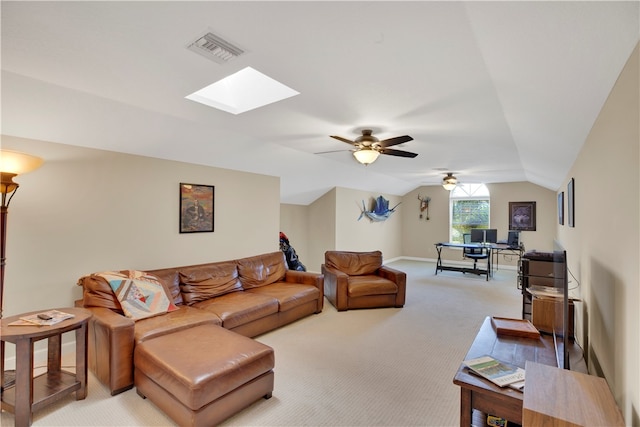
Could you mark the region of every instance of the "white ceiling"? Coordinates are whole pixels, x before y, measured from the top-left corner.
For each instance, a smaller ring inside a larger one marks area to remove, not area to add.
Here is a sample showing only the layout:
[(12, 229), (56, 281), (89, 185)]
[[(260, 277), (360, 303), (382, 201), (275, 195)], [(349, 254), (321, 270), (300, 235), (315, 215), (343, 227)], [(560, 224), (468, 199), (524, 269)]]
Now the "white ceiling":
[[(439, 184), (446, 171), (453, 171), (462, 182), (501, 182), (528, 181), (556, 191), (561, 186), (613, 85), (639, 39), (639, 2), (618, 2), (364, 2), (244, 2), (18, 2), (2, 1), (2, 134), (281, 176), (281, 202), (306, 205), (336, 186), (401, 196), (421, 185)], [(236, 116), (186, 100), (185, 96), (248, 65), (298, 91), (300, 95)], [(367, 126), (381, 139), (408, 134), (415, 140), (393, 148), (419, 153), (415, 159), (384, 156), (368, 167), (358, 164), (348, 151), (323, 154), (313, 153), (351, 148), (328, 135), (353, 139)], [(244, 49), (246, 53), (222, 66), (186, 49), (186, 45), (208, 30)]]

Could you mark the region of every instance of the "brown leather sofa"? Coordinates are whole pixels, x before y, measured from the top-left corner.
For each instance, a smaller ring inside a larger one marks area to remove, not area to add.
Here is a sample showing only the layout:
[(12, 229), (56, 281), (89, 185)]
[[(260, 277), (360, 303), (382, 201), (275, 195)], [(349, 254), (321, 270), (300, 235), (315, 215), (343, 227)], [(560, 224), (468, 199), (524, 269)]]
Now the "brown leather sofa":
[(119, 302), (108, 283), (101, 276), (90, 275), (79, 278), (78, 285), (83, 286), (83, 299), (76, 304), (92, 311), (93, 315), (89, 325), (89, 367), (99, 380), (108, 387), (112, 396), (133, 387), (134, 371), (134, 350), (136, 345), (156, 337), (174, 334), (177, 342), (181, 340), (181, 331), (203, 325), (217, 325), (248, 337), (253, 337), (314, 313), (321, 313), (323, 306), (323, 278), (321, 274), (288, 270), (283, 252), (275, 252), (241, 259), (204, 264), (145, 271), (159, 278), (178, 309), (164, 314), (136, 321), (124, 316)]
[(326, 251), (325, 256), (325, 263), (321, 266), (324, 279), (324, 292), (328, 300), (340, 311), (360, 308), (403, 307), (405, 302), (406, 288), (406, 273), (382, 265), (383, 260), (381, 251), (366, 252)]

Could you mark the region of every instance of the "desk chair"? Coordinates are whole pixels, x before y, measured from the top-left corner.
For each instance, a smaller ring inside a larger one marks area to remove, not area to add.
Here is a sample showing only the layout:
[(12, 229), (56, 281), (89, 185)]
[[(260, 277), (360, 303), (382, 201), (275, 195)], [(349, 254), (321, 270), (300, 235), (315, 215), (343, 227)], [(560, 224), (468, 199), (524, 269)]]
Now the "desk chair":
[[(463, 250), (463, 257), (475, 260), (474, 261), (474, 270), (477, 269), (477, 261), (483, 259), (488, 259), (488, 253), (485, 249), (481, 247), (475, 248), (468, 248), (464, 247)], [(463, 242), (466, 244), (472, 243), (471, 240), (471, 234), (463, 234)]]

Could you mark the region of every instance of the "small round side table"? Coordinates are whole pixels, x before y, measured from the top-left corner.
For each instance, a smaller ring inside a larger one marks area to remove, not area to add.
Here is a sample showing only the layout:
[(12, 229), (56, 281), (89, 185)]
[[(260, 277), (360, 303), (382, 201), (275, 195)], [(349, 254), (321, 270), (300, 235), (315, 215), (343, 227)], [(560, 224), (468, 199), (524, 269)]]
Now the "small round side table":
[[(14, 385), (1, 389), (1, 408), (15, 414), (15, 427), (30, 426), (32, 422), (32, 413), (75, 391), (77, 401), (87, 397), (87, 348), (88, 322), (92, 315), (88, 310), (76, 307), (55, 309), (75, 315), (74, 317), (49, 326), (12, 326), (11, 323), (27, 315), (39, 313), (47, 310), (40, 310), (1, 319), (0, 340), (0, 384), (4, 384), (4, 358), (6, 341), (15, 344), (16, 364), (16, 377)], [(62, 350), (62, 334), (75, 330), (76, 373), (64, 371), (61, 366)], [(34, 377), (34, 343), (43, 339), (48, 339), (47, 347), (48, 355), (46, 372)]]

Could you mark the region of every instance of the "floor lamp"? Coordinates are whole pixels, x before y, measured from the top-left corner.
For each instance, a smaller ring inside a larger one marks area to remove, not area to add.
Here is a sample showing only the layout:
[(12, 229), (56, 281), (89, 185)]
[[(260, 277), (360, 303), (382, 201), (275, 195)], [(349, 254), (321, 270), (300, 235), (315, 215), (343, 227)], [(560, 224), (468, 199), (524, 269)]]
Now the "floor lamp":
[[(6, 150), (0, 150), (0, 191), (1, 195), (0, 228), (1, 239), (0, 248), (0, 320), (3, 316), (3, 305), (6, 244), (7, 217), (9, 204), (20, 184), (14, 182), (13, 178), (20, 174), (29, 172), (39, 167), (43, 163), (42, 159), (26, 154), (14, 151)], [(3, 373), (3, 388), (11, 384), (15, 381), (15, 373)], [(3, 344), (1, 357), (3, 370), (4, 368), (4, 346)]]

